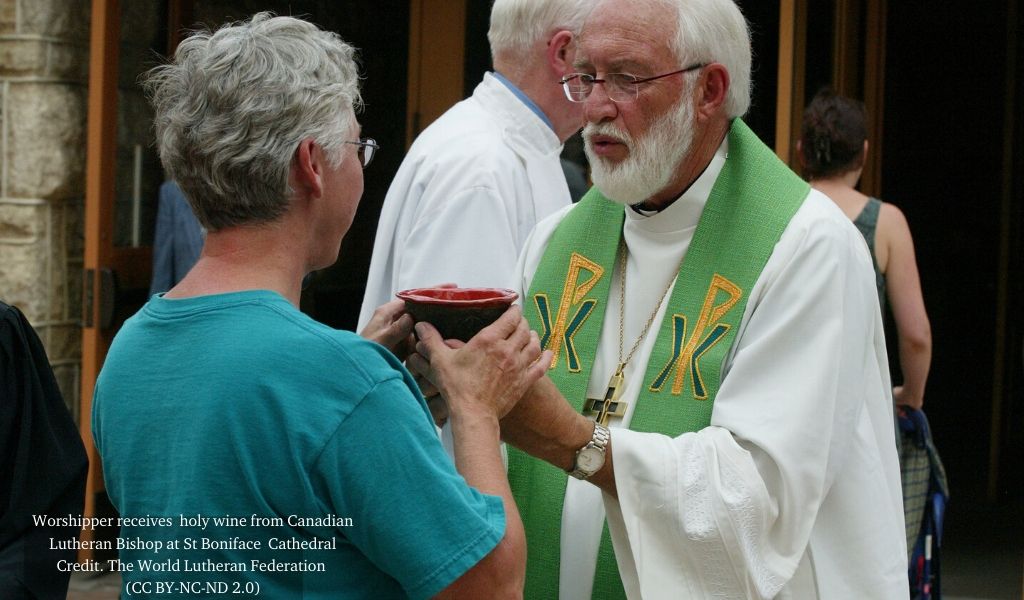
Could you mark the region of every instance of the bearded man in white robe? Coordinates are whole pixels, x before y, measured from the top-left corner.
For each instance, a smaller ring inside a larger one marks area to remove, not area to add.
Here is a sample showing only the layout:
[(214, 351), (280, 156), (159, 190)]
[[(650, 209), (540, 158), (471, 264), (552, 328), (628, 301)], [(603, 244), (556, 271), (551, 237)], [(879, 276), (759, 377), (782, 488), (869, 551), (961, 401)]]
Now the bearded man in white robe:
[[(566, 96), (584, 106), (586, 147), (596, 187), (580, 202), (538, 224), (518, 261), (524, 310), (554, 358), (547, 373), (502, 421), (503, 440), (524, 451), (509, 456), (509, 475), (529, 540), (526, 598), (694, 598), (887, 599), (908, 597), (902, 506), (887, 360), (870, 259), (862, 237), (828, 198), (808, 188), (739, 119), (749, 107), (750, 42), (746, 23), (732, 0), (602, 0), (583, 26), (573, 73), (563, 79)], [(455, 378), (473, 377), (437, 358), (451, 351), (429, 330), (422, 336), (413, 365), (443, 390)]]

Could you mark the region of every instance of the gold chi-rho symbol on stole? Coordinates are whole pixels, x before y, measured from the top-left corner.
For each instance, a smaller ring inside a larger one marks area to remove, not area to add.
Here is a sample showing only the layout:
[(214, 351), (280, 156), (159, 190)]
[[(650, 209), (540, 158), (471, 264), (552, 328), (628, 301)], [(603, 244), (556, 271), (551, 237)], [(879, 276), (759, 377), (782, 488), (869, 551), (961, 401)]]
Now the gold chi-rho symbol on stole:
[[(544, 331), (540, 343), (542, 348), (551, 350), (553, 355), (550, 369), (554, 369), (558, 363), (560, 352), (564, 345), (568, 370), (572, 372), (580, 372), (581, 368), (580, 359), (575, 347), (574, 336), (592, 313), (597, 303), (596, 299), (584, 299), (604, 274), (604, 268), (576, 252), (571, 255), (569, 268), (563, 288), (557, 312), (553, 321), (548, 296), (543, 293), (534, 294), (534, 300), (539, 313)], [(573, 307), (577, 307), (571, 318), (569, 314)]]
[[(706, 400), (708, 395), (699, 367), (701, 357), (724, 337), (731, 327), (729, 323), (719, 323), (720, 319), (738, 302), (742, 295), (742, 290), (726, 278), (716, 273), (713, 277), (703, 303), (701, 311), (691, 334), (687, 338), (687, 320), (685, 315), (673, 314), (673, 333), (672, 356), (666, 365), (651, 384), (650, 391), (659, 393), (673, 370), (675, 375), (671, 391), (672, 395), (681, 395), (684, 384), (685, 376), (689, 372), (694, 398), (698, 400)], [(716, 304), (721, 293), (727, 296)]]

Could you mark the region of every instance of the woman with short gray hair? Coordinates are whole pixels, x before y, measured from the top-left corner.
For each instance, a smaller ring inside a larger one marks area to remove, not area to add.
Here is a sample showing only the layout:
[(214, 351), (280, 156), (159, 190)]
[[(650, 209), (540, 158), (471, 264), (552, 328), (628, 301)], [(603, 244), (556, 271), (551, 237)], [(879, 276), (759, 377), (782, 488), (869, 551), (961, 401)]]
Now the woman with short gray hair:
[(271, 17), (269, 13), (259, 13), (250, 21), (211, 32), (198, 32), (180, 43), (173, 62), (151, 70), (145, 83), (156, 112), (155, 124), (160, 156), (169, 177), (177, 181), (191, 201), (200, 222), (210, 231), (245, 223), (272, 221), (284, 214), (289, 193), (288, 171), (296, 146), (305, 138), (313, 138), (334, 167), (340, 163), (345, 141), (354, 137), (354, 112), (361, 104), (354, 49), (332, 32), (323, 31), (303, 20)]
[(126, 522), (119, 536), (139, 542), (120, 549), (126, 590), (201, 581), (271, 598), (420, 598), (458, 593), (467, 597), (521, 596), (525, 557), (522, 526), (505, 477), (499, 450), (498, 418), (543, 372), (539, 342), (515, 307), (483, 332), (502, 347), (488, 358), (472, 341), (455, 357), (481, 375), (479, 380), (451, 394), (448, 405), (466, 453), (457, 457), (458, 471), (442, 450), (428, 409), (414, 381), (394, 353), (408, 348), (413, 324), (398, 300), (379, 308), (361, 337), (316, 322), (297, 310), (303, 276), (334, 263), (363, 191), (363, 173), (378, 145), (363, 137), (354, 113), (360, 102), (354, 50), (336, 35), (301, 20), (262, 13), (247, 21), (192, 35), (179, 46), (174, 61), (151, 71), (145, 83), (155, 106), (158, 151), (170, 178), (178, 182), (208, 233), (198, 263), (169, 293), (156, 295), (117, 333), (96, 386), (92, 426), (111, 500)]

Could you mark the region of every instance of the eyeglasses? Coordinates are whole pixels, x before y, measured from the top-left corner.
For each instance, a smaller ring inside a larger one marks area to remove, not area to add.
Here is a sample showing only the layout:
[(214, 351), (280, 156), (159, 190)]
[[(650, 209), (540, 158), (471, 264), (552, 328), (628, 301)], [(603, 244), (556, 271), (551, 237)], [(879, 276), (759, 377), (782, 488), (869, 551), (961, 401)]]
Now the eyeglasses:
[(372, 161), (376, 153), (380, 148), (379, 144), (372, 138), (363, 138), (358, 141), (347, 141), (343, 143), (357, 145), (359, 146), (357, 154), (363, 168), (366, 168)]
[(586, 101), (597, 83), (604, 84), (606, 93), (612, 101), (624, 103), (635, 101), (638, 96), (640, 84), (649, 82), (666, 77), (699, 69), (704, 67), (707, 63), (698, 63), (688, 67), (672, 72), (645, 78), (639, 78), (635, 75), (624, 73), (609, 73), (600, 79), (592, 75), (584, 73), (575, 73), (567, 75), (560, 80), (566, 96), (571, 102), (580, 103)]

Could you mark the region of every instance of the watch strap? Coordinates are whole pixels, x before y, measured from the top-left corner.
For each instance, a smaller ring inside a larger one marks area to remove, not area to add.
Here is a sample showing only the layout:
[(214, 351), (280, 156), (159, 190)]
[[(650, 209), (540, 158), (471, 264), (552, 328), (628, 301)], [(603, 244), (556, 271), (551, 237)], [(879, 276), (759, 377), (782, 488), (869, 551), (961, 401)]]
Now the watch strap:
[(568, 471), (569, 475), (581, 480), (586, 480), (601, 468), (592, 471), (584, 469), (579, 466), (579, 457), (582, 452), (589, 448), (597, 449), (603, 456), (606, 452), (607, 446), (610, 441), (610, 431), (607, 427), (595, 422), (594, 432), (590, 441), (576, 452), (572, 469)]

